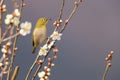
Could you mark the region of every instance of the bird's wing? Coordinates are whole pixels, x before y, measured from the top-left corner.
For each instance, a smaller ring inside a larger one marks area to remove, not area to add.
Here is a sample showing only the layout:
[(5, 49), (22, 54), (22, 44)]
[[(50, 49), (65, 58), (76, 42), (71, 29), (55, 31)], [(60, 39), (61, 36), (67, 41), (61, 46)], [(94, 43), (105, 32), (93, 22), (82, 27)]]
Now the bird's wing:
[(34, 47), (34, 37), (32, 33), (32, 44)]

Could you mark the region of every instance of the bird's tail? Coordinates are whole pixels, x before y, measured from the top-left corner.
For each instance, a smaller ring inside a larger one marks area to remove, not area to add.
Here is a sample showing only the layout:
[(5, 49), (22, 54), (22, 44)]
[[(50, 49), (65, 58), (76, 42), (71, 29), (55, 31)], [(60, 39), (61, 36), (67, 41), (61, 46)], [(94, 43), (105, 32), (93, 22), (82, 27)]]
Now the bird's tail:
[(34, 54), (36, 49), (36, 47), (33, 47), (32, 53)]

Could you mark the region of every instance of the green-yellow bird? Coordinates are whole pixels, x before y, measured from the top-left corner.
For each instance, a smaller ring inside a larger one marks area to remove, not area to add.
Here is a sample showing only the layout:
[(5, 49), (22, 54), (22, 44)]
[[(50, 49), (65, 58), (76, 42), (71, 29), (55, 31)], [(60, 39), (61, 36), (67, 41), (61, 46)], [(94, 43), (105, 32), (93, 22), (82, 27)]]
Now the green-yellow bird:
[(44, 41), (46, 38), (46, 26), (48, 22), (49, 19), (44, 17), (45, 18), (39, 18), (38, 21), (37, 21), (34, 29), (32, 35), (33, 49), (32, 53), (34, 53), (36, 49), (38, 46), (39, 45), (43, 42), (44, 42)]

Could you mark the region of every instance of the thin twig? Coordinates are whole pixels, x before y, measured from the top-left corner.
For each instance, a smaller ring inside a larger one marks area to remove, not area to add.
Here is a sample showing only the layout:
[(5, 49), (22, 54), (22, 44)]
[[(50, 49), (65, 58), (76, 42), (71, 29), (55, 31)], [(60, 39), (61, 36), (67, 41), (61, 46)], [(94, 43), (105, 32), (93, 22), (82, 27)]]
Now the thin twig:
[(13, 0), (14, 4), (14, 8), (18, 8), (17, 0)]
[(38, 67), (34, 74), (32, 78), (32, 80), (34, 80), (37, 74), (41, 68), (43, 63), (41, 63)]
[(3, 4), (5, 0), (1, 0), (0, 5), (2, 5)]
[(110, 68), (108, 64), (107, 64), (103, 75), (102, 80), (105, 80), (109, 69)]
[(3, 72), (5, 72), (7, 68), (7, 66), (4, 66), (4, 68), (2, 68), (2, 70), (0, 74), (0, 80), (4, 79), (3, 78), (3, 74), (4, 76)]
[(5, 0), (1, 0), (0, 5), (0, 44), (1, 44), (2, 32), (2, 9), (1, 9), (3, 4)]
[(2, 62), (4, 58), (3, 59), (3, 55), (0, 59), (0, 64)]
[(39, 58), (39, 53), (36, 58), (35, 59), (35, 60), (29, 70), (25, 78), (25, 80), (29, 80), (28, 79), (30, 75), (30, 74), (35, 66), (37, 61)]
[(16, 66), (12, 77), (11, 80), (16, 80), (16, 78), (18, 74), (19, 68), (21, 67), (17, 66)]
[[(12, 61), (15, 56), (14, 51), (12, 51), (12, 54), (10, 64), (8, 71), (7, 80), (10, 80), (12, 69), (13, 62)], [(10, 36), (12, 36), (14, 31), (14, 26), (12, 26), (10, 32)], [(7, 40), (11, 41), (11, 37), (10, 39)], [(13, 47), (14, 49), (14, 45), (13, 43)]]
[(60, 10), (60, 12), (58, 20), (61, 20), (63, 12), (64, 4), (65, 4), (65, 0), (62, 0), (62, 4)]
[(77, 1), (78, 4), (73, 4), (75, 5), (71, 13), (68, 18), (68, 20), (67, 18), (60, 32), (61, 34), (63, 32), (67, 25), (70, 20), (75, 13), (78, 7), (82, 1), (83, 0), (78, 0), (78, 3)]
[(0, 80), (4, 79), (3, 78), (3, 74), (0, 74)]
[[(1, 43), (2, 31), (2, 12), (0, 8), (0, 41)], [(1, 8), (1, 4), (0, 6)]]
[(21, 33), (17, 33), (13, 35), (2, 40), (2, 42), (4, 42), (10, 39), (14, 38), (20, 34)]
[[(21, 4), (20, 7), (21, 5), (20, 10), (20, 14), (22, 14), (22, 12), (24, 5), (23, 7), (24, 1), (25, 0), (21, 0)], [(19, 18), (20, 22), (21, 20), (21, 15)], [(19, 23), (18, 28), (20, 25)]]
[(110, 52), (106, 58), (105, 58), (107, 62), (106, 67), (104, 73), (102, 77), (102, 80), (105, 80), (108, 73), (108, 69), (109, 70), (111, 66), (111, 62), (113, 53), (113, 51), (110, 51)]
[(7, 27), (6, 28), (6, 29), (4, 33), (3, 34), (1, 42), (2, 42), (3, 38), (4, 39), (11, 28), (11, 26)]
[[(61, 6), (59, 15), (58, 20), (59, 22), (62, 18), (63, 10), (65, 4), (65, 0), (62, 0), (62, 5)], [(58, 28), (57, 26), (55, 29), (55, 32)]]

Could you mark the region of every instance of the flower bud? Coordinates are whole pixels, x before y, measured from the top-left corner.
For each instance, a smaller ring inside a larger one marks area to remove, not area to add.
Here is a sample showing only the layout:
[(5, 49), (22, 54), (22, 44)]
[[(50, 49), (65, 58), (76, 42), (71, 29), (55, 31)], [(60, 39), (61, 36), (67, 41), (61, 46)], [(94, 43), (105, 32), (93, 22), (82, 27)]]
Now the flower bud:
[(9, 65), (9, 61), (8, 63), (6, 60), (5, 65)]
[(51, 58), (48, 58), (48, 62), (52, 61), (51, 60)]
[(26, 3), (21, 4), (24, 6), (26, 6)]
[(3, 13), (7, 11), (6, 9), (2, 9), (2, 11)]
[(44, 63), (43, 62), (43, 60), (39, 60), (35, 63), (40, 64)]
[(6, 46), (10, 47), (12, 44), (12, 42), (8, 41), (10, 42), (7, 42)]
[(46, 79), (44, 80), (48, 80), (48, 76), (43, 77)]
[(59, 24), (55, 25), (58, 27), (61, 25)]
[(47, 70), (48, 67), (46, 66), (44, 66), (44, 70)]
[(52, 70), (49, 68), (48, 67), (46, 71), (49, 72)]
[(17, 51), (18, 50), (17, 46), (15, 49), (14, 47), (14, 51)]
[(57, 57), (57, 55), (54, 55), (53, 58), (56, 59)]
[(4, 66), (3, 65), (3, 63), (0, 63), (0, 67)]
[(58, 21), (61, 23), (62, 23), (62, 20)]
[(111, 63), (106, 64), (109, 66), (107, 67), (111, 67)]
[(79, 3), (76, 1), (73, 3), (78, 6)]
[(49, 77), (51, 73), (49, 72), (47, 72), (47, 74)]
[(58, 53), (56, 52), (60, 51), (56, 48), (54, 48), (53, 51), (54, 53)]
[(53, 64), (52, 62), (51, 67), (55, 66), (54, 62)]
[(53, 24), (55, 27), (57, 25), (57, 21), (56, 20)]
[(5, 75), (9, 72), (6, 71), (3, 71), (2, 74)]

